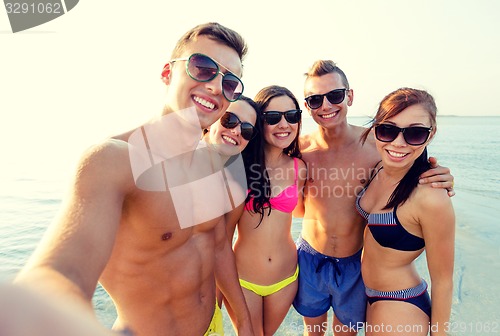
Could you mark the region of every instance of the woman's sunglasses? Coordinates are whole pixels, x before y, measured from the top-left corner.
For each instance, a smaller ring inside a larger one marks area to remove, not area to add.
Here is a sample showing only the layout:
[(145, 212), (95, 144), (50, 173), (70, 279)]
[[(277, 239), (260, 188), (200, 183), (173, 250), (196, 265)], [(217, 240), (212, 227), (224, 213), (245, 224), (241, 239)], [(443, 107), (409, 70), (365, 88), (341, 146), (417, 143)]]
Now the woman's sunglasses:
[(344, 88), (342, 89), (336, 89), (329, 92), (325, 94), (319, 94), (311, 95), (305, 98), (307, 105), (312, 109), (316, 109), (320, 108), (323, 104), (324, 98), (325, 96), (331, 104), (340, 104), (344, 100), (346, 91), (349, 89)]
[(407, 144), (416, 146), (424, 144), (429, 138), (432, 127), (412, 126), (413, 127), (400, 128), (396, 126), (388, 124), (380, 124), (375, 127), (375, 135), (378, 140), (384, 142), (391, 142), (396, 139), (400, 132), (403, 133), (403, 137)]
[(284, 116), (286, 121), (291, 124), (295, 124), (299, 122), (301, 119), (301, 110), (290, 110), (288, 111), (283, 112), (275, 111), (267, 111), (263, 113), (264, 119), (265, 122), (269, 125), (274, 125), (280, 122), (282, 118), (282, 116)]
[(231, 72), (225, 73), (220, 72), (220, 67), (226, 68), (211, 58), (203, 54), (195, 53), (188, 58), (176, 59), (171, 60), (170, 62), (183, 61), (187, 61), (186, 66), (186, 72), (191, 78), (199, 82), (208, 82), (212, 80), (220, 73), (222, 76), (222, 83), (223, 95), (228, 101), (233, 102), (239, 99), (243, 92), (244, 87), (240, 78), (239, 78)]
[(237, 115), (233, 113), (228, 111), (220, 119), (220, 124), (224, 127), (228, 129), (233, 129), (239, 125), (241, 129), (241, 135), (245, 140), (250, 141), (257, 133), (257, 131), (253, 125), (247, 122), (241, 122)]

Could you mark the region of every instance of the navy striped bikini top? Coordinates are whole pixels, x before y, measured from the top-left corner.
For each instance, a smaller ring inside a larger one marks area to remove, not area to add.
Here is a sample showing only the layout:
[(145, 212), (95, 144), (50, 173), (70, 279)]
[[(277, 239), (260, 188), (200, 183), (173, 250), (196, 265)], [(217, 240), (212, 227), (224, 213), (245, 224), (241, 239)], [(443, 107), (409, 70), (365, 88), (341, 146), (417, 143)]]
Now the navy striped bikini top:
[(367, 224), (374, 239), (383, 247), (404, 251), (416, 251), (425, 247), (425, 242), (423, 238), (414, 235), (408, 232), (401, 224), (396, 214), (397, 206), (395, 206), (392, 212), (380, 213), (368, 213), (361, 208), (360, 201), (366, 190), (366, 186), (358, 195), (356, 199), (356, 208), (359, 214), (367, 220)]

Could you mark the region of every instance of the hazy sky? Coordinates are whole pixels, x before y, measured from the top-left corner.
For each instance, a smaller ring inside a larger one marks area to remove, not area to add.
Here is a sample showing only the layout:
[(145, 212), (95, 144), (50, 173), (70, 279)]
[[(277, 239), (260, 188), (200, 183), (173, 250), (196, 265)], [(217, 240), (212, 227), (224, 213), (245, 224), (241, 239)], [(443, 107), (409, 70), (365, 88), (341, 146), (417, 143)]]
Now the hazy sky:
[(354, 104), (349, 113), (354, 116), (371, 116), (384, 95), (401, 86), (411, 86), (429, 90), (436, 98), (440, 115), (500, 115), (500, 64), (500, 0), (411, 0), (378, 0), (236, 1), (126, 1), (120, 0), (94, 1), (80, 0), (79, 4), (64, 16), (28, 31), (12, 34), (5, 11), (0, 7), (0, 120), (2, 128), (0, 140), (7, 151), (16, 151), (19, 157), (38, 155), (45, 158), (70, 145), (74, 147), (76, 154), (92, 140), (125, 130), (160, 113), (164, 88), (160, 80), (160, 72), (178, 38), (186, 31), (199, 23), (217, 21), (239, 32), (247, 40), (249, 51), (244, 66), (245, 95), (253, 96), (261, 87), (273, 84), (288, 86), (302, 102), (303, 74), (316, 59), (333, 59), (346, 72), (355, 95)]

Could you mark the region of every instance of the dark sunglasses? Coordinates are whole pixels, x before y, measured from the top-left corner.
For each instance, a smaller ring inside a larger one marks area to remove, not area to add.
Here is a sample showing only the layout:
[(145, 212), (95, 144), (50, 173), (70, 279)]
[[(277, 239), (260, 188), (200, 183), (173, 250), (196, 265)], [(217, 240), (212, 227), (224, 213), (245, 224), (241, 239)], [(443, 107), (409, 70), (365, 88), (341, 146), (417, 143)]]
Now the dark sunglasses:
[(263, 113), (264, 119), (265, 122), (269, 125), (274, 125), (280, 122), (282, 118), (282, 116), (284, 116), (286, 121), (291, 124), (295, 124), (299, 122), (301, 119), (301, 110), (290, 110), (288, 111), (283, 112), (275, 111), (267, 111)]
[(407, 144), (416, 146), (424, 144), (429, 138), (432, 127), (412, 126), (413, 127), (400, 128), (396, 126), (388, 124), (380, 124), (375, 127), (375, 133), (376, 137), (379, 141), (386, 142), (391, 142), (396, 139), (400, 132), (403, 133), (403, 137)]
[(320, 108), (323, 104), (324, 98), (325, 96), (331, 104), (340, 104), (345, 98), (345, 94), (348, 89), (346, 87), (341, 89), (336, 89), (329, 92), (325, 94), (319, 94), (311, 95), (305, 98), (307, 105), (312, 109), (316, 109)]
[(253, 125), (247, 122), (241, 122), (237, 115), (233, 113), (228, 111), (220, 118), (220, 122), (222, 126), (228, 129), (233, 129), (239, 125), (241, 129), (241, 135), (245, 140), (250, 141), (257, 133), (257, 131)]
[(196, 52), (187, 58), (170, 60), (170, 62), (183, 61), (187, 61), (186, 66), (186, 72), (191, 78), (199, 82), (208, 82), (214, 79), (219, 73), (223, 76), (222, 83), (223, 95), (228, 101), (233, 102), (239, 99), (243, 92), (244, 87), (240, 78), (239, 78), (231, 72), (225, 73), (220, 72), (220, 67), (226, 68), (208, 56)]

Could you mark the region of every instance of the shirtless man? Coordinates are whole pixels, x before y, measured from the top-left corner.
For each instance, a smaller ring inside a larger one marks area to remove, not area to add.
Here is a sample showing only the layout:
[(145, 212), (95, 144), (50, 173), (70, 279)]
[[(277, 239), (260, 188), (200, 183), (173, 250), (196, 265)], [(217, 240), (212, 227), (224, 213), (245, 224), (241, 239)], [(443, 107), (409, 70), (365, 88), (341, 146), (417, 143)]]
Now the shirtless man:
[[(355, 335), (361, 323), (365, 321), (366, 300), (360, 270), (360, 260), (363, 243), (364, 219), (355, 212), (355, 197), (368, 180), (370, 175), (380, 158), (373, 141), (368, 141), (363, 145), (360, 141), (360, 137), (365, 128), (347, 124), (347, 109), (353, 102), (354, 94), (343, 71), (331, 61), (316, 61), (306, 76), (304, 92), (306, 98), (305, 106), (319, 127), (313, 134), (301, 136), (301, 150), (308, 167), (309, 178), (304, 191), (304, 202), (294, 210), (294, 217), (303, 217), (302, 230), (298, 243), (299, 272), (299, 289), (293, 305), (304, 318), (304, 335), (324, 335), (327, 329), (327, 313), (331, 306), (334, 311), (333, 329), (335, 335)], [(452, 189), (453, 179), (447, 168), (439, 167), (423, 175), (425, 182), (436, 182), (433, 186)]]
[[(238, 330), (240, 335), (253, 335), (249, 315), (238, 280), (232, 250), (227, 238), (223, 218), (224, 210), (207, 216), (206, 208), (224, 208), (215, 196), (226, 187), (209, 183), (207, 191), (190, 187), (188, 179), (199, 181), (190, 173), (209, 175), (212, 168), (197, 149), (202, 130), (216, 121), (226, 110), (230, 102), (238, 99), (242, 92), (242, 60), (246, 53), (246, 44), (238, 33), (216, 23), (207, 23), (194, 28), (181, 37), (162, 73), (162, 79), (167, 87), (166, 103), (160, 120), (146, 124), (131, 131), (114, 137), (88, 150), (80, 161), (70, 194), (60, 214), (25, 267), (15, 279), (18, 285), (51, 297), (58, 297), (92, 312), (91, 300), (98, 281), (102, 284), (115, 303), (118, 316), (113, 329), (131, 331), (136, 336), (147, 336), (223, 334), (221, 322), (212, 318), (217, 316), (215, 286), (216, 280), (224, 295), (238, 311)], [(200, 200), (199, 194), (214, 196)], [(140, 162), (141, 153), (146, 161)]]

